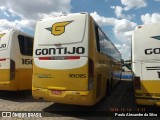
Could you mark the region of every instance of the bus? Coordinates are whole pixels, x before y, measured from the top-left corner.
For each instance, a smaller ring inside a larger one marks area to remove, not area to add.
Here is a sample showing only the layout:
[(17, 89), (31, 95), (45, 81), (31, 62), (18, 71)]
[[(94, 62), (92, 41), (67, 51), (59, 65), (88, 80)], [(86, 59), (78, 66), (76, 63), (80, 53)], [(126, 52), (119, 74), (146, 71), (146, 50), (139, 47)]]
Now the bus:
[(155, 105), (159, 106), (160, 104), (160, 23), (156, 22), (158, 23), (152, 23), (139, 26), (137, 26), (132, 36), (132, 62), (134, 78), (133, 81), (134, 84), (135, 98), (136, 103), (140, 105)]
[(4, 30), (0, 31), (0, 90), (15, 91), (22, 90), (26, 90), (30, 89), (31, 91), (32, 85), (31, 86), (32, 81), (32, 60), (33, 42), (33, 37), (25, 33), (18, 30), (10, 29), (12, 30)]
[(91, 106), (95, 104), (107, 94), (109, 95), (112, 89), (117, 83), (120, 79), (121, 73), (121, 54), (116, 48), (98, 25), (88, 13), (75, 13), (66, 15), (38, 21), (36, 26), (35, 35), (33, 58), (33, 67), (32, 90), (32, 94), (35, 99), (42, 99), (48, 101), (52, 101), (56, 103), (70, 104)]

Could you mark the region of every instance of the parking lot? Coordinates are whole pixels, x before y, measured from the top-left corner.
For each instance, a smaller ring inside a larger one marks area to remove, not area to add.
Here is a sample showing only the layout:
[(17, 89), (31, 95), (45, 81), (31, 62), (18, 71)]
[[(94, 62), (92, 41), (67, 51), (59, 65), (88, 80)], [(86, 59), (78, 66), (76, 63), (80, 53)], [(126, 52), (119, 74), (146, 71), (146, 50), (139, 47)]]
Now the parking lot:
[[(32, 96), (31, 91), (24, 91), (14, 92), (0, 91), (0, 109), (3, 113), (4, 111), (13, 112), (23, 112), (21, 113), (30, 112), (39, 112), (42, 114), (42, 118), (38, 118), (30, 116), (30, 118), (17, 118), (19, 117), (11, 118), (2, 118), (2, 120), (9, 120), (7, 119), (16, 120), (21, 120), (25, 119), (28, 120), (33, 119), (37, 120), (40, 119), (44, 120), (53, 119), (71, 120), (78, 119), (92, 119), (97, 117), (101, 117), (98, 119), (107, 119), (111, 120), (118, 119), (124, 119), (124, 117), (113, 117), (114, 113), (118, 112), (122, 113), (133, 112), (131, 111), (146, 112), (151, 111), (160, 112), (159, 107), (141, 106), (137, 106), (135, 103), (134, 99), (134, 95), (132, 81), (130, 80), (122, 80), (115, 88), (112, 93), (112, 95), (104, 99), (99, 102), (94, 106), (89, 107), (85, 106), (69, 105), (59, 104), (51, 102), (48, 102), (40, 100), (35, 100)], [(108, 114), (108, 112), (110, 113), (111, 111), (112, 115)], [(158, 117), (154, 118), (158, 120)], [(148, 119), (150, 118), (149, 116)]]

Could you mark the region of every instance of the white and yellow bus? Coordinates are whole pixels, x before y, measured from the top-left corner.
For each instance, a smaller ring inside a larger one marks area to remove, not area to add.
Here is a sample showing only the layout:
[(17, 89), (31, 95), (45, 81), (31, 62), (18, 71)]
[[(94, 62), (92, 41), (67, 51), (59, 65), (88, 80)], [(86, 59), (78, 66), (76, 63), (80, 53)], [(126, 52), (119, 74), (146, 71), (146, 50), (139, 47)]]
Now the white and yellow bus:
[(32, 84), (32, 60), (33, 42), (33, 37), (22, 32), (17, 30), (2, 30), (4, 31), (0, 31), (0, 90), (7, 90), (11, 91), (24, 90), (31, 89), (32, 87), (31, 82)]
[(156, 105), (160, 106), (160, 23), (151, 23), (153, 24), (148, 24), (140, 26), (137, 27), (133, 33), (132, 40), (132, 64), (134, 76), (133, 83), (134, 83), (135, 97), (136, 103), (142, 105)]
[(42, 99), (59, 103), (71, 104), (84, 105), (93, 105), (105, 96), (106, 92), (111, 92), (111, 88), (115, 86), (120, 79), (121, 73), (121, 57), (120, 53), (114, 46), (109, 39), (88, 13), (77, 13), (64, 16), (38, 21), (35, 32), (34, 50), (33, 57), (33, 68), (32, 91), (33, 97), (37, 99)]

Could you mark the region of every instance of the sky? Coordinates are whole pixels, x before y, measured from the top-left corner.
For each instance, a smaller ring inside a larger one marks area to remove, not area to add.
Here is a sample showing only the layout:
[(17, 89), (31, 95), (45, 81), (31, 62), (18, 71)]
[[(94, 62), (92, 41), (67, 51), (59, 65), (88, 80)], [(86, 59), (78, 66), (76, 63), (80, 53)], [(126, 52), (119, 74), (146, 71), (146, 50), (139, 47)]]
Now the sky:
[(140, 25), (152, 23), (160, 21), (160, 0), (34, 0), (30, 1), (26, 0), (0, 0), (0, 30), (7, 29), (16, 29), (21, 30), (29, 34), (34, 36), (35, 27), (38, 20), (57, 16), (63, 14), (67, 14), (81, 12), (89, 12), (90, 14), (101, 27), (106, 34), (121, 53), (123, 60), (127, 60), (131, 59), (131, 40), (132, 32), (134, 31), (135, 27)]

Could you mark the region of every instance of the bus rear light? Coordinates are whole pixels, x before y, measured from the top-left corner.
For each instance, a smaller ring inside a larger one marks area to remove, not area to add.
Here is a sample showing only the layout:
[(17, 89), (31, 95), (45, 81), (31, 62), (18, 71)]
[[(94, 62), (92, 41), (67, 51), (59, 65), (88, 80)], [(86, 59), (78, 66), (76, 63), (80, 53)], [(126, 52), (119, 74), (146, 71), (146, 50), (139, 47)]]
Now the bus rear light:
[(15, 77), (15, 62), (12, 60), (10, 60), (10, 80), (13, 80)]
[(93, 60), (89, 59), (89, 67), (88, 65), (89, 69), (89, 77), (92, 77), (93, 79), (94, 75), (94, 64)]
[(89, 73), (88, 86), (88, 90), (92, 90), (93, 88), (94, 74), (94, 64), (93, 60), (89, 59), (89, 63), (88, 70), (89, 68)]
[(140, 90), (141, 88), (140, 77), (134, 77), (134, 85), (135, 89), (136, 89)]
[(39, 57), (39, 60), (73, 60), (80, 59), (80, 56), (57, 56), (53, 57)]
[(67, 56), (67, 59), (71, 59), (69, 60), (74, 59), (80, 59), (80, 56)]
[(138, 28), (142, 28), (142, 26), (138, 26)]
[(6, 61), (6, 58), (1, 58), (0, 61)]
[(50, 58), (48, 57), (39, 57), (39, 60), (50, 60)]

